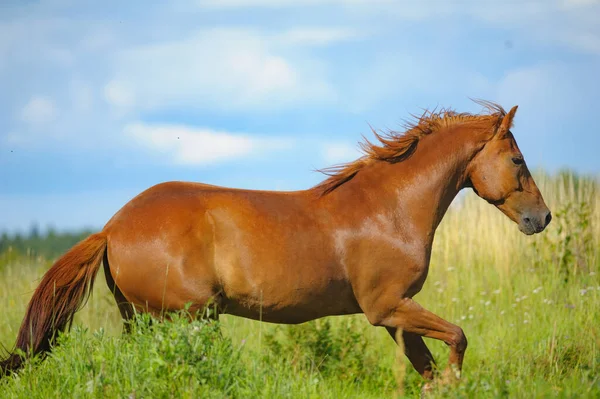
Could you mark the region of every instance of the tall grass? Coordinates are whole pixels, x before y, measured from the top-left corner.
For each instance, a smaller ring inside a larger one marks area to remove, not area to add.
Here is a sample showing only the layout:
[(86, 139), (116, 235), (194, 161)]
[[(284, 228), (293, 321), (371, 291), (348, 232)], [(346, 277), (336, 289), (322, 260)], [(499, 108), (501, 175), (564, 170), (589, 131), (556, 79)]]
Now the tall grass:
[[(415, 299), (428, 309), (463, 328), (469, 340), (461, 383), (453, 387), (438, 387), (432, 397), (600, 397), (600, 198), (597, 179), (563, 173), (552, 177), (540, 172), (535, 178), (555, 218), (544, 234), (526, 237), (497, 210), (469, 192), (453, 204), (436, 234), (428, 282)], [(403, 358), (406, 372), (398, 381), (395, 345), (385, 331), (369, 326), (363, 315), (329, 318), (297, 326), (278, 326), (224, 315), (218, 326), (197, 321), (190, 324), (184, 316), (162, 325), (139, 319), (132, 335), (122, 336), (120, 317), (106, 286), (99, 282), (89, 303), (77, 316), (75, 330), (61, 338), (61, 345), (41, 364), (32, 363), (17, 376), (0, 381), (0, 397), (310, 397), (391, 397), (401, 385), (404, 396), (413, 397), (420, 393), (422, 381)], [(16, 258), (5, 252), (0, 259), (0, 343), (12, 345), (32, 291), (50, 262), (40, 258)], [(426, 339), (441, 368), (448, 358), (448, 348), (442, 343)]]

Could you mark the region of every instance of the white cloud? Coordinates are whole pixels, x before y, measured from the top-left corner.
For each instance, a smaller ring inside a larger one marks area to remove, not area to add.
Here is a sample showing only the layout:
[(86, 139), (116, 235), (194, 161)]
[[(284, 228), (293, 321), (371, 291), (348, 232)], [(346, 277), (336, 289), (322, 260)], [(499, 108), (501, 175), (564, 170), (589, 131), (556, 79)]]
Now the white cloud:
[(49, 122), (56, 118), (57, 112), (55, 104), (50, 98), (44, 96), (36, 95), (35, 94), (23, 108), (20, 115), (22, 120), (27, 123), (33, 125), (37, 125)]
[(555, 35), (556, 41), (562, 44), (566, 47), (569, 47), (580, 51), (586, 53), (596, 54), (600, 55), (600, 34), (595, 34), (588, 32), (579, 32), (567, 31)]
[(392, 3), (392, 0), (197, 0), (197, 4), (201, 6), (217, 8), (254, 7), (276, 8), (293, 7), (328, 5), (333, 4), (348, 5), (382, 3)]
[(359, 37), (358, 32), (348, 29), (328, 28), (311, 27), (307, 28), (296, 28), (285, 31), (278, 35), (279, 41), (286, 45), (301, 45), (324, 46), (343, 41), (347, 41)]
[(564, 6), (569, 7), (578, 7), (596, 5), (600, 4), (600, 0), (563, 0), (562, 2)]
[(104, 90), (104, 96), (108, 103), (115, 107), (122, 108), (128, 108), (134, 105), (135, 101), (135, 96), (131, 89), (126, 85), (128, 84), (118, 81), (113, 80), (105, 85)]
[(130, 106), (134, 103), (143, 109), (167, 108), (172, 107), (207, 108), (224, 110), (273, 109), (300, 103), (317, 103), (330, 100), (333, 96), (333, 90), (317, 70), (308, 63), (294, 62), (274, 50), (276, 40), (252, 30), (234, 29), (208, 29), (189, 36), (184, 39), (128, 49), (119, 53), (114, 66), (115, 77), (105, 88), (106, 99), (117, 106)]
[(180, 125), (152, 125), (141, 123), (134, 123), (126, 126), (124, 132), (139, 144), (149, 149), (169, 156), (170, 160), (178, 164), (203, 165), (254, 155), (266, 152), (286, 149), (291, 144), (291, 140), (280, 138), (261, 138), (253, 136), (213, 130), (205, 128), (196, 128)]
[(352, 145), (348, 143), (342, 142), (329, 142), (323, 144), (321, 152), (323, 157), (324, 161), (330, 164), (336, 164), (353, 161), (363, 155), (359, 150), (357, 144)]
[(270, 8), (279, 9), (318, 6), (338, 6), (341, 12), (354, 17), (391, 18), (400, 21), (414, 20), (432, 23), (437, 20), (444, 20), (450, 17), (467, 17), (490, 26), (497, 26), (506, 30), (511, 29), (513, 38), (527, 41), (535, 40), (553, 46), (557, 44), (582, 52), (596, 54), (600, 53), (600, 34), (597, 21), (600, 10), (600, 0), (526, 1), (518, 4), (518, 10), (514, 5), (492, 0), (469, 0), (458, 2), (442, 2), (435, 0), (411, 2), (388, 0), (198, 0), (197, 4), (202, 7), (211, 8)]

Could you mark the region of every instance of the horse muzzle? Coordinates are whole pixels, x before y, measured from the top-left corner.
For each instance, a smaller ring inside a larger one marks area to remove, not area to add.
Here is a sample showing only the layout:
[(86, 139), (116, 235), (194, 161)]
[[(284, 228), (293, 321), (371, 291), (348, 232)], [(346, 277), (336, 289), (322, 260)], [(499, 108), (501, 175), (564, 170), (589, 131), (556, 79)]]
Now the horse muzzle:
[(539, 212), (529, 212), (523, 213), (519, 225), (519, 230), (525, 234), (530, 235), (542, 232), (547, 226), (551, 222), (552, 218), (551, 212), (547, 208), (543, 211)]

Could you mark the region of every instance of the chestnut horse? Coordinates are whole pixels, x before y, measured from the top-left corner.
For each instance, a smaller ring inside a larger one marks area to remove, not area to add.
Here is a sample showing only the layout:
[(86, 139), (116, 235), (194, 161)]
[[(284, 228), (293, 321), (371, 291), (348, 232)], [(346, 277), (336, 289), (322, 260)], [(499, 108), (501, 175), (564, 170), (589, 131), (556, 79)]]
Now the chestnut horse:
[[(421, 290), (427, 276), (435, 230), (455, 196), (466, 186), (507, 215), (525, 235), (543, 231), (552, 217), (529, 171), (510, 129), (517, 106), (506, 112), (495, 103), (479, 102), (489, 111), (476, 115), (450, 111), (426, 112), (402, 133), (374, 134), (381, 144), (363, 143), (364, 156), (353, 162), (325, 170), (330, 177), (312, 189), (290, 192), (250, 191), (196, 183), (176, 182), (161, 183), (139, 194), (114, 215), (102, 230), (78, 243), (49, 269), (34, 293), (17, 336), (16, 348), (30, 355), (49, 351), (56, 333), (70, 327), (74, 314), (87, 298), (100, 264), (104, 264), (106, 279), (125, 321), (138, 310), (159, 316), (192, 303), (192, 310), (202, 310), (209, 302), (218, 312), (276, 323), (300, 323), (327, 316), (364, 313), (372, 325), (385, 327), (393, 337), (402, 338), (406, 354), (415, 369), (426, 379), (432, 379), (434, 360), (422, 337), (441, 340), (450, 346), (450, 357), (444, 375), (451, 380), (459, 376), (467, 343), (462, 329), (425, 309), (411, 298)], [(0, 363), (4, 375), (20, 368), (24, 359), (15, 352)]]

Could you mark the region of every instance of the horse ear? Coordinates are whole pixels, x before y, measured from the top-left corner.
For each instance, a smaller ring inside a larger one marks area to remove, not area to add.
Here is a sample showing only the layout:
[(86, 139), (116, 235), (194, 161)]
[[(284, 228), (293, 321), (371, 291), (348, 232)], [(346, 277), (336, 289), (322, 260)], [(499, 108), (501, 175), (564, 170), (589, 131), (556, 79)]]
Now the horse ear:
[(518, 107), (518, 105), (513, 106), (510, 110), (504, 117), (499, 128), (496, 136), (500, 139), (504, 137), (512, 126), (514, 117)]

